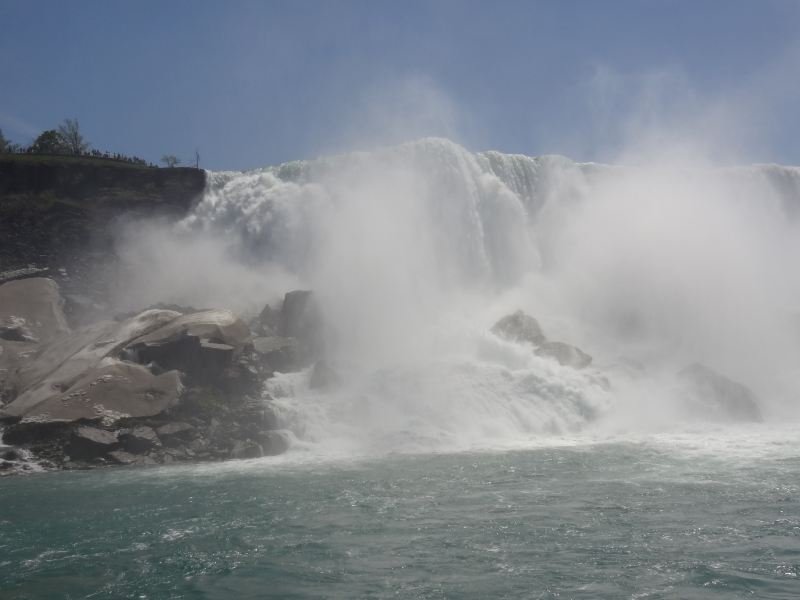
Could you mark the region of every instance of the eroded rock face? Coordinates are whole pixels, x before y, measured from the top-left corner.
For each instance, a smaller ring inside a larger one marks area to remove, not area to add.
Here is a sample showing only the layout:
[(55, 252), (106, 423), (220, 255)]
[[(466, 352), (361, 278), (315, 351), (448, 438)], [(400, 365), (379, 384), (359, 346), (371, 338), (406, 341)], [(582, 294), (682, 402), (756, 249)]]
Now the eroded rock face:
[(577, 369), (587, 368), (592, 363), (592, 357), (578, 348), (563, 342), (549, 341), (543, 343), (536, 349), (535, 353), (539, 356), (553, 358), (563, 366), (568, 366)]
[(498, 336), (509, 341), (527, 343), (537, 346), (545, 342), (546, 339), (537, 320), (520, 310), (512, 314), (502, 318), (492, 327), (491, 332)]
[(757, 397), (749, 388), (726, 377), (699, 363), (695, 363), (678, 372), (678, 378), (682, 386), (682, 394), (689, 409), (699, 417), (719, 421), (752, 422), (759, 422), (763, 420)]
[[(50, 395), (43, 400), (24, 410), (25, 405), (14, 402), (7, 407), (8, 412), (22, 417), (22, 422), (52, 422), (57, 421), (70, 422), (82, 420), (101, 420), (112, 423), (124, 418), (155, 416), (176, 405), (180, 397), (182, 386), (179, 373), (175, 370), (155, 375), (144, 366), (111, 359), (94, 368), (90, 368), (69, 387), (62, 392)], [(45, 392), (40, 387), (35, 390)]]

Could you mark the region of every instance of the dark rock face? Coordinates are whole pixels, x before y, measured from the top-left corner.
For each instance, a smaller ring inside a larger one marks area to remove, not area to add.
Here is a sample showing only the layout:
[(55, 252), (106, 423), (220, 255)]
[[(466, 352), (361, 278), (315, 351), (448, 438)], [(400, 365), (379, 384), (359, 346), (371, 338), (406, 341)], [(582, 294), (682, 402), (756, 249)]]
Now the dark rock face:
[(699, 363), (695, 363), (686, 367), (678, 373), (678, 378), (683, 386), (683, 396), (689, 408), (700, 417), (716, 420), (744, 422), (759, 422), (763, 421), (757, 398), (749, 388), (722, 375)]
[(167, 370), (178, 369), (196, 381), (205, 381), (218, 378), (223, 371), (242, 350), (249, 341), (250, 335), (248, 327), (229, 310), (207, 310), (177, 317), (166, 325), (130, 342), (126, 347), (132, 358), (142, 364), (155, 363), (160, 369)]
[(324, 353), (322, 331), (323, 323), (321, 311), (312, 292), (307, 290), (297, 290), (286, 293), (284, 299), (278, 322), (278, 334), (283, 337), (294, 338), (297, 342), (297, 355), (301, 363), (309, 364), (316, 357)]
[(592, 363), (592, 357), (578, 348), (562, 342), (544, 342), (536, 349), (535, 353), (540, 356), (553, 358), (559, 362), (562, 366), (568, 366), (577, 369), (587, 368)]
[(491, 331), (497, 336), (510, 341), (528, 343), (537, 346), (545, 342), (546, 339), (536, 319), (526, 314), (523, 311), (519, 310), (501, 319), (492, 327)]
[(120, 435), (120, 440), (126, 452), (136, 454), (142, 454), (154, 448), (158, 448), (162, 445), (160, 440), (154, 429), (148, 426), (138, 426), (133, 428), (129, 431)]
[(258, 336), (265, 336), (267, 337), (276, 335), (278, 330), (280, 314), (271, 308), (269, 304), (266, 304), (259, 315), (254, 321), (251, 327)]
[(116, 433), (100, 429), (95, 427), (84, 426), (76, 429), (73, 433), (70, 441), (66, 448), (66, 452), (71, 458), (86, 459), (90, 459), (99, 458), (111, 450), (117, 447), (119, 443)]
[(110, 275), (115, 272), (114, 233), (118, 222), (143, 217), (181, 218), (185, 216), (194, 201), (204, 191), (206, 175), (202, 170), (185, 168), (163, 169), (141, 167), (109, 161), (80, 158), (19, 155), (0, 155), (0, 263), (3, 271), (36, 273), (37, 268), (56, 278), (67, 295), (78, 294), (101, 303), (107, 291), (100, 282), (105, 279), (96, 277), (98, 269)]

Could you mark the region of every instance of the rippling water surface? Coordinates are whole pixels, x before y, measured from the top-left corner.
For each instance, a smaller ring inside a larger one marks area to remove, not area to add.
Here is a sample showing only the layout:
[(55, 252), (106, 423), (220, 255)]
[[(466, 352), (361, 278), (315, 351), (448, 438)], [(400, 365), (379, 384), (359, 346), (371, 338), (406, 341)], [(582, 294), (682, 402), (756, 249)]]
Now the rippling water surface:
[(785, 431), (779, 435), (750, 436), (701, 434), (592, 442), (562, 439), (553, 445), (509, 451), (397, 456), (334, 462), (251, 461), (209, 466), (104, 470), (19, 477), (0, 481), (0, 597), (5, 598), (800, 598), (800, 434)]

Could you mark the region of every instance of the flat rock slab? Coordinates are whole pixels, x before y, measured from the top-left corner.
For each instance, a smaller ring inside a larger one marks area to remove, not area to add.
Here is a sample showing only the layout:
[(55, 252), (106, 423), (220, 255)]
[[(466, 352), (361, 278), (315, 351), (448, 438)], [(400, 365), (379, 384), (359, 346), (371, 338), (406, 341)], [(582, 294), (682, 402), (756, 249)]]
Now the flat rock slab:
[[(173, 311), (150, 310), (119, 323), (109, 321), (96, 323), (81, 329), (70, 335), (62, 337), (46, 347), (36, 359), (25, 364), (17, 374), (17, 383), (21, 393), (4, 408), (13, 416), (30, 417), (52, 412), (54, 400), (63, 401), (64, 393), (79, 385), (78, 382), (97, 375), (98, 371), (105, 371), (100, 375), (105, 375), (114, 370), (113, 365), (122, 363), (111, 358), (120, 353), (122, 347), (131, 339), (160, 326), (176, 318), (180, 314)], [(143, 366), (126, 363), (143, 371), (130, 376), (140, 384), (146, 377), (145, 372), (149, 373)], [(123, 371), (123, 375), (134, 373), (130, 370), (117, 369)], [(78, 418), (97, 418), (84, 416), (85, 410)], [(155, 385), (156, 390), (162, 390), (162, 385)], [(134, 408), (132, 414), (143, 410)], [(152, 416), (152, 412), (140, 416)], [(76, 404), (68, 403), (74, 409)], [(59, 420), (67, 417), (62, 415)]]
[[(23, 422), (68, 422), (84, 419), (89, 420), (102, 419), (113, 422), (121, 418), (154, 416), (175, 405), (183, 388), (177, 371), (171, 371), (156, 376), (143, 366), (119, 361), (110, 361), (102, 366), (90, 369), (66, 390), (51, 396), (36, 404), (21, 415)], [(6, 406), (8, 412), (14, 414), (15, 403)]]

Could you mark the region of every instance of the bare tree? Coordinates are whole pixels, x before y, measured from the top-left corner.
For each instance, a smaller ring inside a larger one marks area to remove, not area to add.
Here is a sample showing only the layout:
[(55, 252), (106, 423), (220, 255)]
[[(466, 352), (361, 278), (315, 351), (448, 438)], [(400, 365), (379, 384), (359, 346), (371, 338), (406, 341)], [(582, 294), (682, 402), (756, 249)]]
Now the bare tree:
[(79, 129), (79, 124), (77, 119), (65, 119), (63, 123), (58, 128), (58, 134), (66, 148), (69, 154), (80, 155), (85, 153), (92, 147), (83, 137)]
[(172, 168), (181, 163), (180, 159), (173, 155), (163, 155), (161, 160), (167, 167)]

